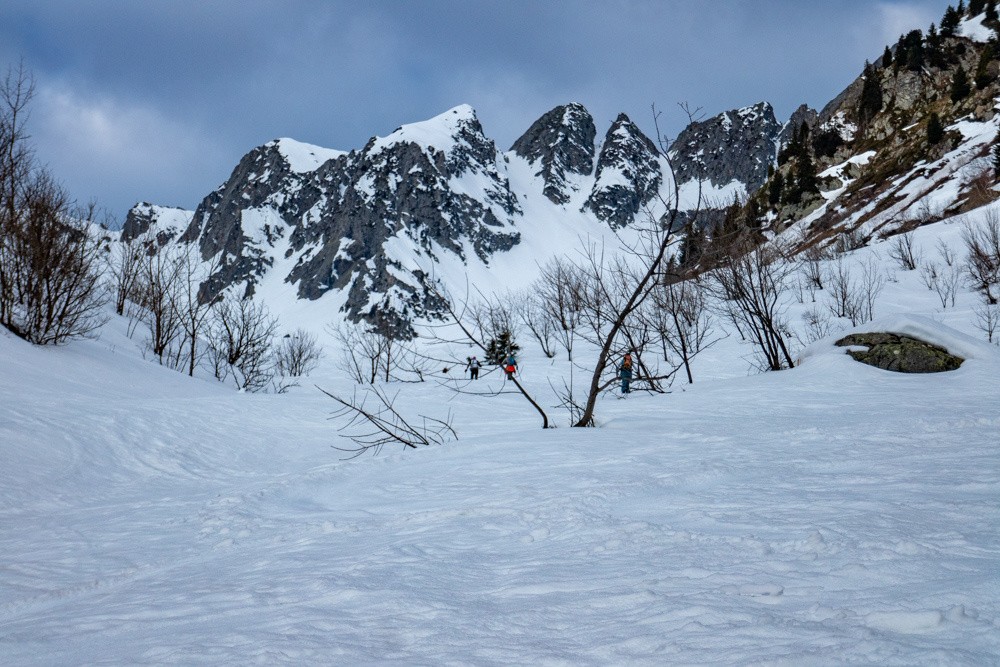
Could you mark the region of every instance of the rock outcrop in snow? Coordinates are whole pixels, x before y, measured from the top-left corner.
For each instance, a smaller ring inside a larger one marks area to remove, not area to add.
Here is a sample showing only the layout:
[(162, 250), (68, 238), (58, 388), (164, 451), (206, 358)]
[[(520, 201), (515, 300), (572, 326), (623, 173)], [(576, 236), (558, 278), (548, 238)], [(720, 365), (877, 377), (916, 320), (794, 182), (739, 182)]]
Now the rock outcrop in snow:
[(684, 183), (701, 179), (720, 188), (735, 182), (745, 185), (745, 192), (753, 193), (767, 180), (769, 167), (774, 164), (777, 153), (777, 139), (782, 128), (770, 104), (762, 102), (753, 106), (726, 112), (708, 120), (691, 123), (676, 139), (670, 149), (675, 175), (679, 182)]

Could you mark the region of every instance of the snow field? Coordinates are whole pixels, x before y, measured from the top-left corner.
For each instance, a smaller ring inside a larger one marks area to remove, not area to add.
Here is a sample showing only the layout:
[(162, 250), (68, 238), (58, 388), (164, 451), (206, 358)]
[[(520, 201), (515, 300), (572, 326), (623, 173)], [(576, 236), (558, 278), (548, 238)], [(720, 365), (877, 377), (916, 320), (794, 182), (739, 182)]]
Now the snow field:
[[(601, 428), (541, 430), (539, 417), (516, 394), (455, 393), (455, 387), (501, 390), (503, 377), (488, 368), (477, 385), (454, 377), (399, 387), (398, 405), (407, 415), (453, 416), (460, 440), (438, 447), (344, 461), (336, 448), (350, 445), (328, 418), (335, 407), (313, 384), (348, 395), (354, 388), (336, 369), (334, 349), (316, 374), (286, 395), (250, 395), (159, 367), (143, 357), (115, 319), (93, 340), (40, 350), (0, 332), (0, 653), (4, 664), (470, 663), (475, 664), (991, 664), (1000, 660), (1000, 419), (1000, 347), (986, 344), (970, 323), (979, 297), (965, 290), (946, 310), (915, 272), (893, 268), (882, 243), (844, 257), (853, 268), (873, 257), (889, 279), (876, 304), (880, 321), (859, 327), (913, 334), (945, 346), (968, 359), (958, 371), (932, 376), (895, 375), (855, 363), (831, 343), (848, 329), (797, 350), (801, 363), (795, 370), (748, 376), (750, 352), (734, 334), (696, 359), (694, 386), (675, 384), (668, 395), (603, 396), (597, 410)], [(561, 426), (567, 416), (552, 406), (551, 385), (566, 376), (565, 362), (547, 360), (526, 340), (520, 378)], [(960, 248), (961, 222), (948, 221), (916, 230), (917, 250), (932, 259), (940, 240)], [(788, 319), (799, 329), (803, 312), (826, 305), (821, 291), (815, 304), (788, 295)], [(294, 322), (320, 332), (332, 315), (324, 308)]]

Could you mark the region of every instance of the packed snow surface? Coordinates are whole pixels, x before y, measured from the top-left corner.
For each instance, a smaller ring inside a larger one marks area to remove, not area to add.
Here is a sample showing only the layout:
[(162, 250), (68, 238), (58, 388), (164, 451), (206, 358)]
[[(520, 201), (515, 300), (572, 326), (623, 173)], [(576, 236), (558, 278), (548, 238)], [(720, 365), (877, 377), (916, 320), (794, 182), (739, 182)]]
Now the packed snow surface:
[[(0, 334), (0, 652), (4, 664), (296, 663), (369, 664), (832, 664), (995, 664), (1000, 657), (1000, 481), (999, 350), (927, 318), (895, 316), (868, 327), (916, 333), (967, 357), (959, 371), (936, 375), (897, 375), (856, 363), (826, 339), (808, 348), (794, 371), (707, 381), (666, 394), (602, 399), (600, 428), (543, 430), (518, 396), (455, 393), (465, 379), (405, 387), (398, 407), (440, 416), (450, 407), (461, 439), (441, 446), (345, 461), (335, 448), (349, 445), (328, 419), (334, 405), (309, 383), (285, 395), (249, 395), (158, 367), (128, 351), (128, 339), (107, 329), (100, 339), (54, 349), (38, 349)], [(548, 361), (524, 364), (523, 381), (540, 390)], [(503, 379), (488, 371), (475, 388), (502, 389)], [(350, 390), (332, 376), (313, 380), (328, 389)]]

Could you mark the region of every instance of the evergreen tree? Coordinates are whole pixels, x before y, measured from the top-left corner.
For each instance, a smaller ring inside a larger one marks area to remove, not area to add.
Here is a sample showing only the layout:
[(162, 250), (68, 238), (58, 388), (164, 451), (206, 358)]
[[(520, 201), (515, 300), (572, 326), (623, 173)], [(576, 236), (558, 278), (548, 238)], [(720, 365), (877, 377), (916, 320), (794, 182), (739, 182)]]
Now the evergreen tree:
[(777, 171), (774, 175), (770, 182), (768, 193), (768, 204), (775, 207), (781, 200), (784, 187), (784, 177), (782, 171)]
[(990, 71), (989, 66), (992, 59), (991, 47), (987, 46), (982, 52), (979, 59), (974, 77), (974, 81), (977, 89), (981, 90), (985, 88), (993, 82), (994, 78)]
[(494, 365), (498, 365), (503, 364), (509, 355), (516, 355), (520, 349), (519, 345), (514, 341), (512, 334), (508, 329), (500, 332), (497, 336), (489, 341), (487, 345), (486, 356), (487, 362)]
[(985, 15), (985, 20), (995, 22), (1000, 18), (997, 11), (996, 0), (988, 0), (985, 7), (984, 11)]
[(920, 72), (923, 68), (925, 61), (925, 53), (922, 30), (913, 30), (904, 37), (904, 41), (906, 45), (906, 53), (907, 55), (906, 66), (910, 71)]
[(966, 73), (963, 67), (959, 65), (954, 75), (950, 94), (952, 102), (958, 102), (967, 97), (971, 91), (971, 87)]
[(796, 187), (800, 194), (800, 197), (809, 194), (814, 194), (819, 192), (816, 170), (812, 157), (807, 153), (801, 156), (796, 166)]
[(881, 67), (886, 68), (893, 64), (893, 57), (892, 52), (889, 46), (887, 45), (882, 56), (881, 61)]
[(959, 0), (957, 8), (957, 13), (960, 19), (965, 14), (966, 10), (964, 3), (964, 0)]
[(877, 70), (866, 61), (863, 76), (863, 84), (857, 113), (860, 126), (866, 126), (883, 107), (882, 90)]
[(1000, 181), (1000, 140), (994, 142), (992, 150), (994, 173), (994, 180)]
[(947, 64), (945, 50), (943, 44), (943, 37), (939, 35), (935, 26), (931, 23), (925, 43), (924, 58), (926, 64), (931, 67), (938, 68), (944, 68)]
[(939, 116), (936, 112), (930, 115), (927, 125), (927, 140), (929, 145), (933, 146), (939, 143), (944, 138), (944, 129)]
[(940, 24), (940, 34), (944, 37), (953, 37), (955, 36), (961, 20), (961, 15), (953, 6), (949, 5), (946, 10)]
[(986, 4), (985, 0), (970, 0), (968, 8), (968, 14), (970, 18), (975, 17), (983, 13)]

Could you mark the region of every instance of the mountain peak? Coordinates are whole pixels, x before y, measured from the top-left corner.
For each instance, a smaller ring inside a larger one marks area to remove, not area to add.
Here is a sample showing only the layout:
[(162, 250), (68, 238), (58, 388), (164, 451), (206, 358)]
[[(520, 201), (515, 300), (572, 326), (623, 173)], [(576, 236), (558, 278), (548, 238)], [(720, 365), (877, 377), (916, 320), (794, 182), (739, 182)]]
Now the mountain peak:
[(293, 172), (302, 173), (312, 172), (328, 160), (347, 154), (343, 151), (329, 149), (302, 142), (289, 138), (279, 138), (265, 144), (265, 148), (276, 148), (286, 161)]
[(557, 204), (566, 204), (570, 198), (570, 192), (576, 189), (569, 181), (570, 174), (589, 175), (593, 169), (596, 129), (591, 114), (582, 104), (572, 103), (552, 109), (536, 121), (512, 146), (511, 151), (533, 164), (538, 164), (536, 175), (543, 178), (545, 185), (543, 192), (550, 201)]
[(702, 179), (721, 189), (734, 182), (741, 184), (748, 193), (757, 190), (767, 179), (768, 168), (775, 162), (777, 151), (777, 140), (781, 127), (769, 102), (760, 103), (724, 112), (706, 120), (693, 122), (678, 135), (670, 150), (677, 178), (680, 183)]

